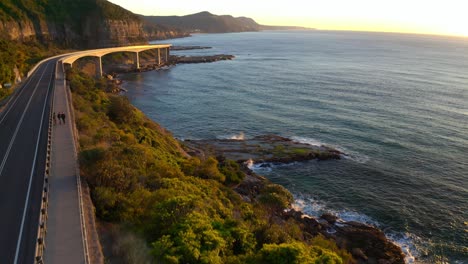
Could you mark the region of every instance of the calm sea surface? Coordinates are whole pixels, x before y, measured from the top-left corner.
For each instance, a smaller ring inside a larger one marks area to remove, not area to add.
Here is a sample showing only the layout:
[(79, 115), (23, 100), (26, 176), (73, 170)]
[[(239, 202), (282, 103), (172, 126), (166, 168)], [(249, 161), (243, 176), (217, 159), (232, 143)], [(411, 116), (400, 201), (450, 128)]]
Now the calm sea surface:
[(169, 41), (176, 45), (193, 45), (210, 46), (214, 49), (172, 52), (175, 54), (234, 54), (236, 60), (205, 64), (178, 65), (167, 70), (127, 75), (123, 77), (131, 101), (149, 116), (173, 132), (176, 137), (183, 139), (229, 138), (244, 133), (246, 137), (272, 133), (309, 143), (331, 145), (348, 153), (349, 157), (341, 160), (321, 162), (314, 161), (270, 168), (256, 168), (257, 172), (286, 187), (295, 195), (297, 207), (314, 216), (329, 210), (347, 220), (358, 220), (376, 225), (408, 252), (407, 262), (443, 263), (468, 263), (468, 39), (443, 37), (372, 33), (311, 31), (307, 32), (269, 32), (202, 35)]

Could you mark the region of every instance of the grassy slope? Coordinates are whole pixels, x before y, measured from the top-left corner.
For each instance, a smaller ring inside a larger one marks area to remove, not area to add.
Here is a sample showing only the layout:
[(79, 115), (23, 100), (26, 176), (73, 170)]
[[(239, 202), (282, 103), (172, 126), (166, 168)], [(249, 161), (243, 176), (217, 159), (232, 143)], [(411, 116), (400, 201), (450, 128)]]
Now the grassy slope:
[(80, 132), (80, 165), (82, 174), (90, 184), (98, 218), (126, 230), (114, 243), (114, 253), (126, 263), (137, 263), (145, 261), (160, 263), (352, 263), (350, 255), (336, 247), (334, 243), (321, 237), (306, 238), (295, 221), (284, 221), (278, 216), (292, 201), (292, 195), (281, 186), (269, 184), (262, 190), (258, 200), (251, 203), (245, 202), (231, 188), (243, 178), (236, 163), (230, 162), (219, 163), (213, 157), (203, 161), (186, 155), (177, 141), (164, 129), (146, 117), (131, 105), (126, 98), (105, 93), (106, 84), (104, 80), (95, 80), (76, 72), (69, 72), (68, 76), (74, 96), (77, 126)]

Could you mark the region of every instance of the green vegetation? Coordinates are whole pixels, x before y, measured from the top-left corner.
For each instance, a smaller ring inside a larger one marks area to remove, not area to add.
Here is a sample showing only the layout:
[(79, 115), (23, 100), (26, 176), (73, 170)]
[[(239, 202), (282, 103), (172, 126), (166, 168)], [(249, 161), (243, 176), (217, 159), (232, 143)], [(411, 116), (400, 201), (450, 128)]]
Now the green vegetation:
[(47, 21), (64, 22), (72, 22), (76, 29), (79, 25), (82, 18), (88, 16), (97, 11), (106, 19), (125, 20), (139, 20), (139, 17), (131, 12), (105, 0), (2, 0), (0, 3), (0, 21), (14, 21), (30, 19), (46, 19)]
[(127, 263), (145, 263), (149, 259), (155, 263), (354, 263), (348, 253), (337, 248), (335, 243), (320, 237), (311, 238), (304, 235), (297, 223), (291, 219), (286, 221), (280, 216), (293, 200), (291, 194), (281, 186), (270, 183), (260, 190), (258, 198), (250, 203), (243, 200), (231, 187), (243, 180), (245, 176), (237, 163), (227, 160), (218, 160), (212, 157), (202, 160), (187, 155), (176, 140), (164, 129), (144, 116), (141, 112), (133, 107), (125, 97), (105, 93), (107, 81), (92, 79), (81, 73), (71, 71), (67, 74), (72, 91), (77, 127), (80, 133), (80, 163), (81, 173), (89, 183), (98, 218), (119, 228), (120, 234), (114, 241), (115, 248), (114, 253), (119, 255), (119, 259)]
[[(0, 84), (10, 83), (14, 84), (15, 78), (16, 77), (15, 70), (16, 69), (23, 79), (26, 74), (28, 72), (36, 63), (46, 57), (54, 55), (60, 52), (59, 50), (52, 46), (46, 47), (42, 45), (35, 43), (24, 44), (0, 38), (0, 45), (2, 48), (2, 52), (0, 52)], [(10, 89), (0, 89), (0, 100), (11, 93)]]

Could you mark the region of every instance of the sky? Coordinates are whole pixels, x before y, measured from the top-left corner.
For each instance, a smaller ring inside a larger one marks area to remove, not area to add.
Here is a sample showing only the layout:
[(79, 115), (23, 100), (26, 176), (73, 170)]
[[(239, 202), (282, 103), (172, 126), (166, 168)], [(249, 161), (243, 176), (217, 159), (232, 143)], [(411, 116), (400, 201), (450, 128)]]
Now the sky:
[(347, 30), (370, 31), (414, 33), (463, 36), (468, 37), (468, 0), (288, 0), (284, 1), (272, 0), (238, 0), (232, 1), (210, 0), (109, 0), (135, 13), (146, 15), (185, 15), (204, 11), (208, 11), (214, 14), (221, 15), (245, 16), (250, 17), (260, 24), (269, 25), (301, 26), (327, 30)]

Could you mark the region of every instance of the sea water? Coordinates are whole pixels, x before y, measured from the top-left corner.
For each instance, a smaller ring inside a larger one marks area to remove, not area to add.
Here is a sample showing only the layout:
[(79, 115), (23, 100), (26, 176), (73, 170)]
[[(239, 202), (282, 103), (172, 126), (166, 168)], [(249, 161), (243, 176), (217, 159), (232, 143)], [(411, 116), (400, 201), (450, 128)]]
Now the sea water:
[(296, 198), (295, 206), (309, 214), (317, 216), (324, 212), (334, 212), (344, 219), (365, 222), (380, 227), (388, 237), (403, 247), (409, 263), (468, 263), (468, 38), (463, 38), (417, 35), (329, 31), (271, 31), (267, 32), (221, 34), (201, 34), (188, 38), (166, 41), (175, 45), (190, 45), (209, 46), (213, 49), (172, 52), (181, 55), (229, 54), (237, 56), (234, 60), (212, 63), (178, 65), (169, 69), (123, 76), (130, 100), (150, 117), (164, 126), (180, 139), (202, 139), (248, 137), (265, 134), (276, 134), (311, 144), (325, 144), (339, 149), (348, 154), (343, 160), (313, 161), (269, 168), (256, 168), (257, 172), (288, 188)]

